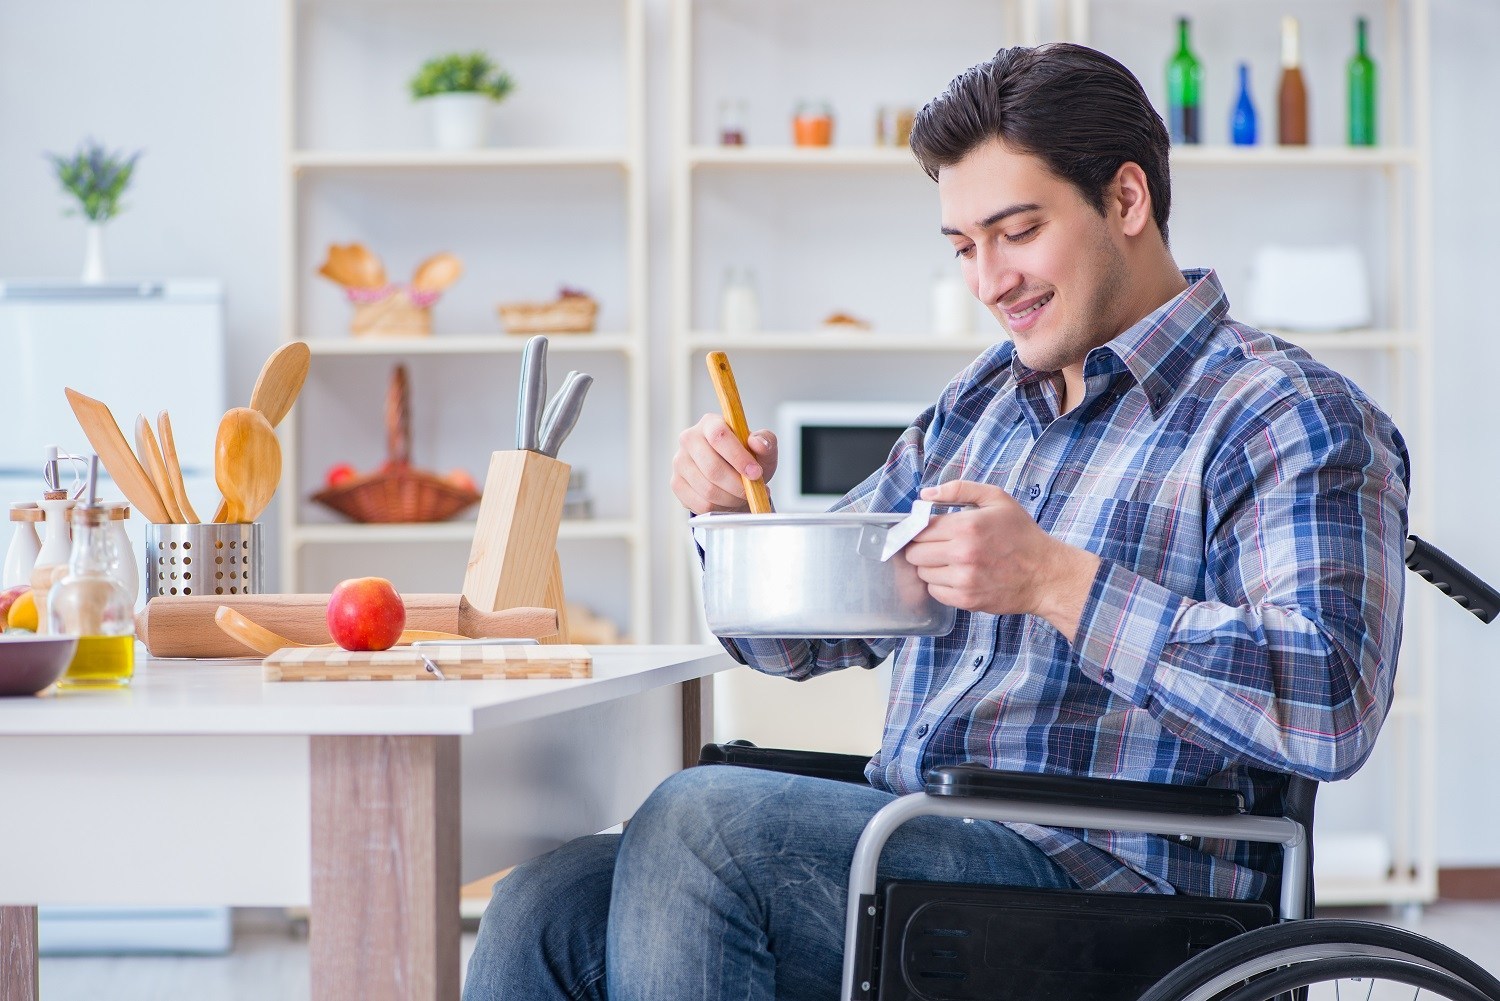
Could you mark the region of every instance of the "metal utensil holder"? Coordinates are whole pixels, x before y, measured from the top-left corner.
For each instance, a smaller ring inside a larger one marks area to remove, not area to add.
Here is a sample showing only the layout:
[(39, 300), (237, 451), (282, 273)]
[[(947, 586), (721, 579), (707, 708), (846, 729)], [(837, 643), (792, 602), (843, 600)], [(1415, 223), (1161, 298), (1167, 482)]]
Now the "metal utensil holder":
[(263, 565), (260, 524), (153, 524), (146, 525), (145, 546), (147, 598), (165, 596), (262, 594)]

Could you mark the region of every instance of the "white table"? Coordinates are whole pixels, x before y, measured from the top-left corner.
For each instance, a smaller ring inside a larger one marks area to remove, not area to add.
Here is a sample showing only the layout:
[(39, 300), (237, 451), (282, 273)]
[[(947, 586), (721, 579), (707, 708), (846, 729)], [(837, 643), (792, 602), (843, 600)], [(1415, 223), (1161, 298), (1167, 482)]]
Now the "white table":
[(735, 664), (718, 646), (596, 648), (593, 679), (564, 681), (261, 682), (259, 663), (143, 660), (129, 689), (0, 700), (0, 1001), (36, 998), (35, 907), (39, 905), (171, 905), (310, 906), (311, 993), (315, 999), (457, 999), (459, 992), (459, 885), (626, 818), (662, 778), (679, 769), (697, 723), (679, 688)]

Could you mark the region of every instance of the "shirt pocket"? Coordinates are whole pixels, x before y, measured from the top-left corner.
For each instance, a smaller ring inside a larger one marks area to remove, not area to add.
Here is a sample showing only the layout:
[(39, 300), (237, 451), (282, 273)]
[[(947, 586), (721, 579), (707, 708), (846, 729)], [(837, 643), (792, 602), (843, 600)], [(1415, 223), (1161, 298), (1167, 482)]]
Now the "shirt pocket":
[(1202, 568), (1204, 560), (1203, 518), (1200, 510), (1181, 504), (1087, 495), (1070, 498), (1050, 532), (1056, 538), (1092, 552), (1178, 594), (1193, 596), (1202, 591)]

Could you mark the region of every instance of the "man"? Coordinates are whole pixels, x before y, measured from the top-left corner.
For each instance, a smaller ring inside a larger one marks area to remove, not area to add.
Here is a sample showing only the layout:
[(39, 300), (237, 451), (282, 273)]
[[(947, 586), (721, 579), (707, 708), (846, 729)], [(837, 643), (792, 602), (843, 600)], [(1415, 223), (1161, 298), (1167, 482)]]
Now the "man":
[[(904, 511), (917, 496), (965, 508), (939, 517), (905, 551), (936, 598), (961, 610), (950, 636), (892, 641), (739, 640), (725, 645), (759, 671), (799, 678), (895, 656), (890, 707), (867, 787), (732, 768), (694, 768), (662, 783), (619, 838), (581, 839), (502, 880), (484, 921), (470, 972), (469, 998), (832, 998), (838, 988), (847, 866), (863, 822), (895, 795), (919, 789), (929, 767), (974, 759), (1001, 768), (1237, 788), (1252, 805), (1280, 796), (1288, 772), (1326, 780), (1348, 776), (1366, 759), (1389, 704), (1400, 633), (1408, 462), (1399, 433), (1357, 388), (1296, 348), (1228, 319), (1228, 303), (1213, 272), (1181, 272), (1168, 249), (1168, 135), (1137, 81), (1112, 58), (1075, 45), (1006, 50), (961, 75), (917, 116), (910, 145), (938, 188), (941, 222), (970, 288), (1011, 335), (961, 372), (897, 443), (887, 463), (840, 503), (845, 510)], [(885, 876), (1111, 890), (1255, 897), (1275, 867), (1267, 848), (927, 818), (902, 827), (882, 857)], [(681, 435), (672, 490), (692, 512), (744, 510), (740, 477), (774, 473), (775, 437), (760, 431), (744, 447), (711, 415)]]

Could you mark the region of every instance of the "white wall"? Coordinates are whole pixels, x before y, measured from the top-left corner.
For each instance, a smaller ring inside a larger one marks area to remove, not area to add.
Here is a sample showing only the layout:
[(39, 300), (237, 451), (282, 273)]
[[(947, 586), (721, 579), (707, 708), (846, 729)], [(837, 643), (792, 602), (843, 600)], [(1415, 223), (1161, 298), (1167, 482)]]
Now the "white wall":
[[(58, 0), (52, 3), (0, 4), (0, 276), (72, 276), (82, 264), (82, 223), (59, 215), (66, 205), (40, 152), (68, 152), (87, 134), (115, 147), (146, 149), (124, 214), (107, 229), (107, 263), (119, 275), (219, 276), (226, 284), (230, 399), (246, 399), (262, 359), (280, 340), (284, 103), (281, 0), (204, 3), (193, 0)], [(1499, 256), (1490, 236), (1500, 228), (1500, 200), (1493, 197), (1493, 166), (1500, 158), (1491, 103), (1500, 81), (1492, 50), (1500, 32), (1500, 7), (1491, 0), (1433, 0), (1434, 119), (1439, 426), (1435, 455), (1415, 457), (1437, 465), (1439, 527), (1434, 540), (1495, 580), (1500, 580), (1500, 544), (1492, 508), (1500, 485), (1487, 433), (1498, 413), (1488, 375), (1500, 367), (1500, 350), (1488, 301)], [(1493, 653), (1499, 635), (1441, 607), (1440, 621), (1440, 860), (1447, 865), (1500, 865), (1500, 804), (1486, 792), (1500, 759), (1492, 719), (1500, 709), (1500, 676)], [(658, 352), (666, 345), (668, 84), (666, 1), (649, 0), (652, 332)], [(665, 385), (653, 401), (653, 482), (663, 485), (676, 429), (668, 428)], [(664, 486), (658, 491), (658, 539), (679, 527)], [(667, 365), (651, 365), (664, 381)]]

